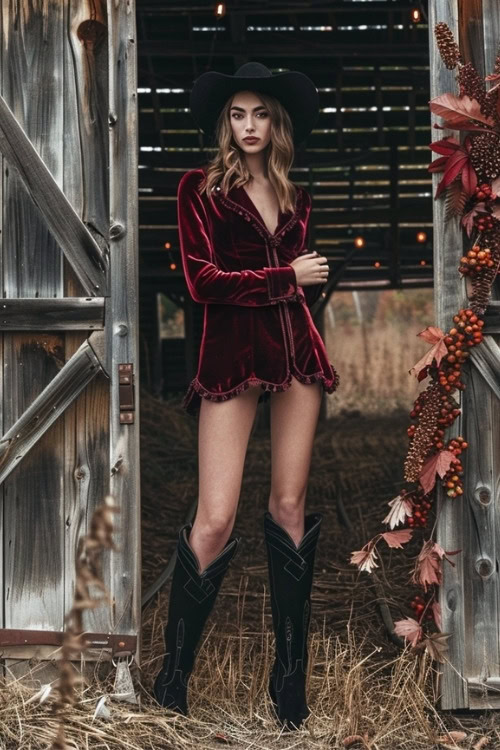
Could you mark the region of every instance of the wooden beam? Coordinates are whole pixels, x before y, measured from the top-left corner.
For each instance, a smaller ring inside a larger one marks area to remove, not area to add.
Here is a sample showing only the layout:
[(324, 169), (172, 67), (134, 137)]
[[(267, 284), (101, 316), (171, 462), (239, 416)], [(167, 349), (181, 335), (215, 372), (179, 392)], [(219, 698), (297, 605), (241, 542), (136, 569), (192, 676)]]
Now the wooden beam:
[(22, 414), (0, 440), (0, 485), (40, 438), (102, 369), (99, 360), (86, 340), (75, 354), (71, 357), (30, 406)]
[[(462, 552), (454, 560), (454, 566), (446, 565), (443, 570), (443, 583), (439, 592), (443, 617), (442, 631), (454, 634), (448, 641), (449, 647), (448, 662), (442, 666), (440, 689), (441, 695), (441, 709), (467, 707), (467, 685), (459, 671), (463, 661), (463, 646), (466, 640), (463, 585), (464, 571), (464, 556)], [(462, 251), (462, 230), (458, 221), (444, 222), (445, 207), (443, 201), (433, 201), (434, 221), (434, 284), (437, 291), (434, 298), (436, 324), (447, 331), (453, 316), (461, 306), (460, 300), (465, 300), (465, 288), (457, 272), (457, 264)], [(457, 0), (431, 0), (429, 5), (430, 79), (430, 98), (449, 92), (456, 92), (456, 72), (446, 68), (440, 56), (434, 37), (433, 31), (437, 22), (445, 21), (458, 39)], [(438, 543), (446, 550), (462, 549), (463, 543), (460, 517), (456, 517), (461, 505), (449, 501), (439, 485), (438, 490), (438, 505), (439, 521), (436, 534)], [(456, 136), (456, 131), (438, 130), (432, 128), (432, 140), (439, 140), (446, 136)], [(462, 434), (463, 419), (459, 416), (450, 432), (450, 438)], [(437, 123), (441, 125), (441, 118), (431, 114), (431, 124)], [(438, 175), (433, 174), (433, 195), (438, 183)]]
[[(346, 44), (334, 44), (330, 42), (309, 41), (303, 38), (293, 43), (286, 43), (274, 45), (264, 41), (254, 42), (252, 54), (256, 57), (262, 56), (279, 59), (290, 58), (320, 58), (327, 54), (329, 59), (336, 58), (396, 59), (413, 58), (417, 60), (425, 59), (428, 52), (427, 44), (394, 44), (389, 46), (378, 44), (364, 44), (360, 45)], [(147, 45), (139, 44), (138, 54), (141, 58), (150, 55), (155, 58), (177, 58), (197, 56), (208, 57), (212, 54), (216, 58), (233, 57), (241, 53), (241, 48), (237, 45), (227, 41), (219, 41), (216, 48), (212, 51), (210, 41), (200, 40), (195, 42), (192, 46), (187, 44), (185, 40), (169, 40), (168, 44), (163, 41), (149, 41)]]
[[(110, 424), (110, 492), (120, 509), (120, 523), (114, 538), (120, 553), (112, 552), (110, 556), (111, 595), (114, 603), (112, 612), (113, 626), (123, 632), (137, 633), (141, 625), (141, 572), (139, 430), (138, 283), (137, 242), (138, 238), (137, 163), (138, 146), (137, 127), (137, 44), (135, 3), (131, 0), (127, 3), (107, 0), (109, 68), (109, 105), (112, 124), (109, 135), (110, 173), (110, 215), (112, 224), (124, 228), (113, 240), (113, 272), (111, 276), (109, 311), (113, 326), (108, 326), (107, 346), (111, 379)], [(119, 386), (118, 369), (120, 362), (133, 364), (136, 400), (135, 419), (133, 425), (120, 423)], [(139, 651), (135, 657), (140, 660)]]
[(89, 330), (101, 330), (104, 326), (105, 297), (67, 297), (65, 298), (6, 298), (0, 299), (0, 331), (22, 331)]
[(0, 150), (5, 157), (18, 172), (34, 202), (41, 212), (49, 228), (74, 270), (87, 293), (94, 296), (106, 294), (106, 273), (109, 262), (106, 239), (101, 237), (103, 248), (99, 245), (73, 208), (9, 107), (5, 99), (0, 94)]

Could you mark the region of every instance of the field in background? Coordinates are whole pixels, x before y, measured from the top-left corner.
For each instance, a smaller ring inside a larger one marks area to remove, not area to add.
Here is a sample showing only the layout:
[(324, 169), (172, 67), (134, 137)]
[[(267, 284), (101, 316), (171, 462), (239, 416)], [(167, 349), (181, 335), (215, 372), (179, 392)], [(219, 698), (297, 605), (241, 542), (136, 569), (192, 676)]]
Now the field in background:
[(434, 325), (433, 289), (413, 289), (404, 291), (394, 290), (334, 293), (325, 312), (325, 341), (330, 359), (340, 375), (340, 385), (337, 392), (327, 397), (328, 416), (355, 411), (365, 414), (376, 414), (401, 409), (409, 411), (422, 385), (408, 371), (430, 346), (416, 335), (428, 325)]

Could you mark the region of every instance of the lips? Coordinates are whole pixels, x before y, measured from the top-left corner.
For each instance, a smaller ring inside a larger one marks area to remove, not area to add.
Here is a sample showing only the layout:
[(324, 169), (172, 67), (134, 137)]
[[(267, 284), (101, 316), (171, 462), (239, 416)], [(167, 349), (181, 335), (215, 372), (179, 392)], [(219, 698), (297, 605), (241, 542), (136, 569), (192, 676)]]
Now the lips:
[(251, 144), (256, 143), (256, 142), (261, 139), (254, 137), (249, 137), (242, 139), (246, 142)]

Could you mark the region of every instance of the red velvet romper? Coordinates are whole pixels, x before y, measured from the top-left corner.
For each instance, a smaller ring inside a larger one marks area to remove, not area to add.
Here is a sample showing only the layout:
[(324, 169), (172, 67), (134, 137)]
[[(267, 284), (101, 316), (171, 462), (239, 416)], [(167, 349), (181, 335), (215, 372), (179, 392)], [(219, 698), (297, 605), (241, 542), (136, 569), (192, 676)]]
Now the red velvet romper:
[(338, 387), (338, 375), (329, 360), (321, 337), (315, 326), (307, 304), (319, 295), (322, 285), (301, 287), (297, 285), (295, 272), (290, 262), (306, 249), (308, 223), (311, 206), (310, 196), (303, 188), (297, 186), (297, 200), (294, 212), (280, 212), (275, 233), (271, 235), (244, 187), (232, 188), (225, 197), (218, 185), (209, 198), (196, 190), (204, 175), (203, 167), (185, 173), (178, 187), (178, 216), (181, 256), (188, 289), (193, 299), (204, 304), (204, 321), (197, 374), (190, 383), (182, 405), (192, 415), (198, 414), (201, 397), (216, 401), (225, 401), (253, 385), (260, 385), (264, 392), (286, 390), (291, 384), (292, 375), (302, 383), (321, 382), (325, 391), (331, 393)]

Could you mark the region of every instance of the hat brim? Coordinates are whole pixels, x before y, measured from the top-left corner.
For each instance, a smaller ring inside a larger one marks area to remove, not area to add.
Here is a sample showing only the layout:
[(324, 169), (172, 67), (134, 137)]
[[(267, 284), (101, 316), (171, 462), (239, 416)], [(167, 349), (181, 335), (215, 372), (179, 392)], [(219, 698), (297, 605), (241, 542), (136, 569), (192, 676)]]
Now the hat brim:
[(319, 113), (319, 97), (316, 87), (306, 75), (297, 71), (284, 72), (268, 77), (255, 77), (233, 76), (210, 70), (198, 77), (194, 83), (190, 97), (190, 107), (192, 115), (200, 129), (209, 137), (214, 135), (219, 114), (229, 98), (239, 91), (248, 90), (272, 95), (284, 106), (290, 116), (293, 126), (293, 138), (295, 145), (301, 143), (310, 133), (317, 121)]

